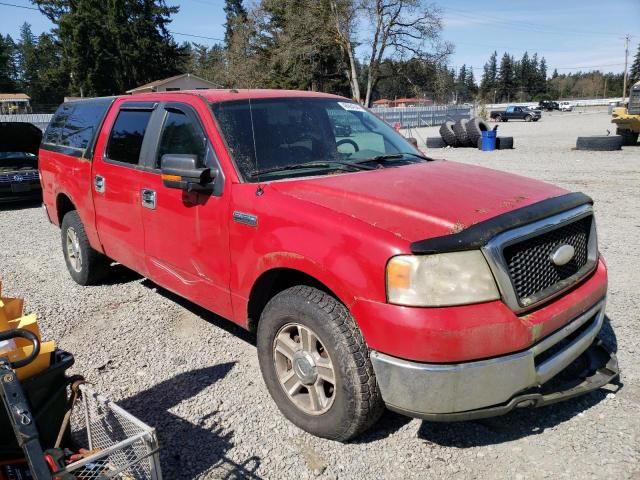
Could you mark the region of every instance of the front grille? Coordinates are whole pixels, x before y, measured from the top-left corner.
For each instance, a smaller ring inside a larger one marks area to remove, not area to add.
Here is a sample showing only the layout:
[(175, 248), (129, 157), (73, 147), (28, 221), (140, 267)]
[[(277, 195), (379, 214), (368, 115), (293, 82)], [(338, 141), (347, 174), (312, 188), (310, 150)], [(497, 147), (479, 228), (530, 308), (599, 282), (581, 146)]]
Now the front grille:
[[(588, 216), (539, 235), (508, 246), (502, 251), (515, 292), (522, 305), (530, 304), (528, 300), (550, 290), (552, 291), (563, 281), (579, 273), (581, 269), (587, 265), (589, 255), (588, 248), (591, 229), (592, 216)], [(574, 256), (566, 265), (556, 266), (551, 260), (551, 255), (562, 245), (571, 245), (575, 250)]]
[[(26, 171), (18, 171), (6, 174), (0, 174), (0, 183), (5, 183), (7, 184), (12, 183), (31, 182), (39, 180), (39, 175), (38, 170), (30, 170)], [(21, 178), (19, 179), (15, 177)]]

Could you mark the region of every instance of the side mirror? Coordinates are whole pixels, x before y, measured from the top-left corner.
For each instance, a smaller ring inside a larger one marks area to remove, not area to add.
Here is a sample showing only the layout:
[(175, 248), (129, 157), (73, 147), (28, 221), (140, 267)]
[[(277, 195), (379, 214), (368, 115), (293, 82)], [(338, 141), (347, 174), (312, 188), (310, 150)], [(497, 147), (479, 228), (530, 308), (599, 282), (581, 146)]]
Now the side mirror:
[(197, 156), (190, 154), (166, 154), (161, 157), (161, 168), (163, 185), (168, 188), (182, 189), (188, 192), (213, 193), (213, 182), (218, 173), (216, 169), (197, 167)]

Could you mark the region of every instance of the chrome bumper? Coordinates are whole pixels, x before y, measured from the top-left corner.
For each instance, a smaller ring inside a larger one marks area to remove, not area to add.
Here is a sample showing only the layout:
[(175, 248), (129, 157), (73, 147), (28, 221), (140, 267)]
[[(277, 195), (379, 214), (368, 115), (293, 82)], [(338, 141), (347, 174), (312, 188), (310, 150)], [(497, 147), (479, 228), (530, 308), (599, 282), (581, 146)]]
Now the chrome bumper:
[(582, 394), (600, 387), (618, 375), (618, 368), (614, 355), (606, 353), (602, 367), (595, 367), (597, 376), (590, 376), (577, 386), (563, 391), (544, 394), (536, 390), (566, 368), (584, 353), (602, 358), (602, 353), (586, 352), (590, 347), (598, 348), (596, 338), (604, 322), (605, 302), (604, 298), (582, 315), (527, 350), (513, 354), (486, 360), (456, 364), (429, 364), (407, 361), (373, 351), (371, 358), (383, 399), (388, 408), (411, 416), (433, 420), (462, 420), (499, 415), (516, 407), (527, 406), (538, 406), (559, 401)]

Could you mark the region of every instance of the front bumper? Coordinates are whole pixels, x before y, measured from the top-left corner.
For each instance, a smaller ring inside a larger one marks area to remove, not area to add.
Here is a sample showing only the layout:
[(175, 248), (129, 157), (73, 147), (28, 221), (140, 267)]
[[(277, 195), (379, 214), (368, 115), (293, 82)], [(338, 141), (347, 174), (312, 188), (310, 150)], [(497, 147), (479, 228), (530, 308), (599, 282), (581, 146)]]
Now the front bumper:
[[(440, 421), (455, 421), (501, 415), (517, 407), (541, 406), (571, 398), (599, 388), (609, 382), (619, 374), (615, 355), (604, 350), (597, 337), (604, 321), (605, 300), (601, 301), (565, 326), (528, 349), (520, 352), (485, 360), (454, 364), (428, 364), (408, 361), (373, 351), (371, 358), (383, 399), (389, 409), (414, 417)], [(559, 373), (573, 369), (575, 362), (584, 366), (568, 386), (555, 385)]]

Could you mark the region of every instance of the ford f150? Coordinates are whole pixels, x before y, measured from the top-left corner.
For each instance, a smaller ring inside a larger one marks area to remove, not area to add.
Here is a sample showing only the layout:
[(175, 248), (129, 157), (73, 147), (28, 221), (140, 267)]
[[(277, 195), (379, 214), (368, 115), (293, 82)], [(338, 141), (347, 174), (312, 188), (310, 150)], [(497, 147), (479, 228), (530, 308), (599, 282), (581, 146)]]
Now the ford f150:
[(50, 221), (61, 227), (62, 249), (70, 275), (82, 286), (100, 281), (113, 259), (152, 281), (256, 333), (259, 363), (267, 388), (285, 417), (315, 435), (345, 441), (359, 434), (376, 421), (385, 406), (411, 416), (440, 421), (459, 420), (504, 414), (517, 407), (545, 405), (599, 388), (618, 375), (615, 357), (603, 348), (597, 336), (605, 320), (606, 266), (599, 254), (591, 198), (540, 182), (488, 169), (428, 158), (399, 134), (357, 103), (332, 95), (308, 92), (261, 90), (206, 90), (147, 94), (69, 102), (59, 108), (46, 131), (38, 158), (45, 204)]

